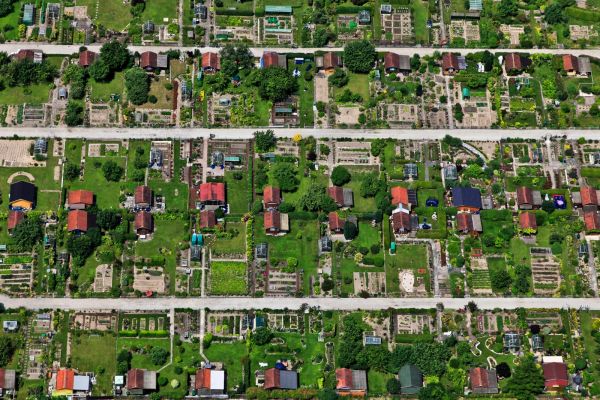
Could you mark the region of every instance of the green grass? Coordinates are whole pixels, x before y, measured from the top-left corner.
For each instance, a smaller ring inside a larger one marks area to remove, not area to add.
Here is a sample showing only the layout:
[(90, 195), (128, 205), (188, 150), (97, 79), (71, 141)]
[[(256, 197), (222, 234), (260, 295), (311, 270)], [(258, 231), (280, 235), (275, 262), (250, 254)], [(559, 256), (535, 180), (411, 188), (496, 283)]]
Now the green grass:
[[(213, 362), (222, 362), (227, 374), (227, 387), (230, 392), (243, 381), (243, 368), (241, 360), (247, 355), (247, 350), (245, 342), (234, 342), (232, 343), (212, 343), (208, 349), (204, 348), (204, 353), (209, 360)], [(247, 375), (249, 371), (245, 371)]]
[(241, 222), (226, 222), (225, 229), (228, 232), (236, 233), (230, 239), (226, 238), (216, 238), (211, 245), (213, 258), (220, 255), (237, 254), (245, 254), (246, 247), (245, 234), (245, 225)]
[[(234, 9), (241, 12), (247, 12), (251, 13), (253, 9), (253, 3), (251, 2), (247, 2), (239, 3), (238, 1), (234, 0), (223, 0), (223, 7), (215, 8), (218, 15), (220, 9), (221, 10), (227, 10)], [(257, 9), (258, 11), (258, 6)]]
[(300, 127), (312, 127), (314, 123), (314, 114), (313, 110), (314, 94), (314, 80), (306, 81), (304, 77), (306, 73), (306, 68), (311, 67), (311, 72), (314, 71), (314, 63), (310, 62), (304, 64), (300, 66), (295, 65), (294, 60), (290, 59), (288, 62), (288, 70), (293, 71), (297, 66), (302, 75), (297, 79), (298, 85), (299, 108), (300, 122)]
[(41, 83), (24, 87), (20, 86), (12, 87), (6, 86), (6, 89), (0, 91), (0, 104), (6, 104), (10, 105), (27, 103), (30, 104), (40, 104), (48, 102), (50, 90), (50, 84), (46, 83)]
[(370, 369), (367, 374), (368, 386), (368, 391), (369, 395), (387, 395), (388, 393), (386, 388), (386, 384), (389, 379), (397, 376), (392, 374), (379, 372), (372, 369)]
[(173, 19), (177, 17), (177, 12), (178, 0), (153, 0), (155, 1), (147, 2), (145, 9), (141, 16), (142, 20), (150, 20), (157, 24), (163, 24), (163, 18), (169, 18), (169, 20)]
[[(102, 25), (107, 28), (121, 31), (129, 24), (132, 18), (130, 11), (130, 7), (120, 0), (77, 0), (76, 4), (79, 6), (88, 6), (88, 16), (97, 24)], [(98, 18), (96, 18), (96, 4), (99, 3), (98, 12)], [(162, 21), (153, 21), (156, 23), (163, 22)]]
[[(72, 340), (71, 351), (71, 362), (72, 366), (82, 372), (96, 372), (97, 384), (93, 386), (93, 395), (112, 395), (112, 380), (115, 374), (116, 346), (116, 340), (114, 336), (109, 334), (98, 335), (86, 334), (84, 333), (78, 336), (74, 336)], [(104, 372), (100, 373), (101, 369)]]
[[(379, 226), (373, 227), (370, 222), (365, 222), (359, 221), (359, 233), (357, 237), (353, 242), (357, 247), (365, 247), (370, 250), (372, 245), (379, 245), (381, 248), (381, 242), (382, 234)], [(379, 258), (383, 258), (383, 252), (381, 251), (375, 255), (369, 254), (370, 257)]]
[(68, 162), (75, 164), (75, 165), (79, 165), (81, 161), (81, 150), (84, 142), (80, 139), (67, 139), (65, 146), (65, 156)]
[(166, 182), (162, 180), (149, 180), (148, 183), (149, 187), (154, 191), (154, 195), (162, 195), (165, 197), (167, 210), (188, 210), (189, 189), (187, 185), (179, 182), (177, 177), (170, 182)]
[(91, 92), (91, 97), (92, 101), (97, 102), (106, 102), (110, 101), (110, 97), (114, 94), (122, 96), (124, 88), (124, 72), (116, 72), (113, 78), (110, 82), (97, 82), (92, 78), (89, 79), (89, 85)]
[(18, 32), (18, 28), (20, 16), (20, 12), (24, 4), (31, 3), (27, 0), (21, 0), (15, 2), (12, 7), (13, 7), (13, 11), (8, 14), (0, 19), (0, 26), (5, 27), (12, 27), (13, 29), (3, 33), (4, 39), (9, 40), (14, 40), (19, 38)]
[(411, 3), (411, 7), (413, 18), (413, 25), (415, 34), (415, 38), (417, 43), (425, 44), (429, 44), (429, 30), (427, 27), (427, 20), (429, 16), (428, 6), (421, 1), (415, 1)]
[[(225, 178), (227, 194), (227, 199), (230, 209), (230, 213), (237, 214), (242, 214), (248, 212), (248, 174), (245, 170), (233, 172), (228, 170), (225, 174)], [(236, 180), (233, 175), (237, 173), (242, 173), (242, 179)]]
[(155, 104), (148, 102), (141, 106), (141, 108), (150, 109), (166, 109), (171, 110), (173, 105), (173, 90), (169, 90), (164, 86), (168, 82), (166, 77), (160, 77), (158, 81), (152, 80), (150, 87), (149, 96), (153, 95), (159, 100)]
[[(99, 208), (119, 208), (119, 196), (121, 192), (121, 187), (124, 182), (110, 182), (106, 180), (102, 171), (102, 166), (106, 161), (111, 160), (115, 162), (121, 167), (125, 168), (125, 158), (121, 157), (87, 157), (82, 181), (65, 182), (65, 186), (71, 189), (84, 189), (93, 191), (96, 197), (96, 203)], [(98, 167), (96, 163), (100, 163)]]
[(247, 284), (246, 280), (247, 270), (246, 262), (235, 262), (231, 261), (217, 262), (212, 261), (210, 265), (210, 292), (214, 295), (243, 295), (247, 294)]
[(368, 100), (370, 96), (369, 89), (369, 78), (367, 74), (361, 74), (350, 72), (348, 74), (349, 79), (349, 83), (345, 87), (341, 88), (334, 88), (334, 96), (336, 97), (340, 94), (346, 89), (348, 89), (352, 92), (361, 95), (364, 102)]
[(33, 389), (35, 387), (41, 387), (45, 389), (45, 383), (43, 379), (35, 380), (27, 380), (23, 379), (18, 387), (16, 400), (26, 400), (30, 398), (28, 394), (29, 389)]
[(344, 186), (351, 188), (354, 194), (354, 205), (353, 210), (357, 212), (373, 212), (377, 209), (374, 197), (367, 198), (360, 196), (360, 189), (361, 183), (364, 178), (367, 174), (361, 173), (353, 172), (351, 182)]
[[(385, 258), (386, 264), (386, 284), (388, 293), (397, 293), (400, 291), (399, 286), (399, 271), (403, 269), (410, 269), (414, 271), (415, 277), (423, 276), (425, 281), (425, 285), (428, 291), (430, 290), (429, 266), (427, 260), (427, 251), (425, 245), (397, 245), (395, 255), (386, 254)], [(425, 274), (420, 274), (416, 271), (420, 269), (425, 269)]]
[[(117, 355), (123, 349), (131, 350), (133, 347), (144, 348), (147, 346), (162, 348), (170, 352), (170, 339), (166, 338), (118, 338), (117, 341), (116, 351)], [(163, 365), (155, 365), (151, 360), (148, 354), (142, 354), (138, 352), (133, 354), (131, 364), (131, 368), (138, 368), (152, 370), (157, 370)]]

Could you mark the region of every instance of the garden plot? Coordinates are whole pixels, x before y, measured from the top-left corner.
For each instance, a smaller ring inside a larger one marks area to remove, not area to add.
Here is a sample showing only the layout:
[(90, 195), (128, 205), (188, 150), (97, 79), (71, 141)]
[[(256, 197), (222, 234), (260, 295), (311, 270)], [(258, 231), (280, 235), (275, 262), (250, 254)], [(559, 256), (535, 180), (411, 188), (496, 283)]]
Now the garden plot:
[(45, 105), (33, 105), (27, 104), (23, 106), (22, 125), (25, 126), (37, 127), (38, 126), (45, 126), (49, 120), (51, 108), (50, 108)]
[(115, 112), (112, 107), (107, 104), (89, 104), (89, 118), (90, 126), (105, 126), (116, 123), (116, 116)]
[(396, 334), (421, 334), (425, 332), (431, 332), (434, 330), (433, 319), (430, 315), (424, 314), (399, 314), (395, 316), (395, 326)]
[(100, 292), (98, 293), (108, 292), (112, 289), (113, 279), (113, 266), (108, 264), (103, 264), (96, 267), (96, 272), (94, 280), (94, 292)]
[(549, 248), (530, 248), (531, 260), (531, 266), (533, 278), (534, 292), (536, 294), (550, 295), (555, 293), (558, 289), (560, 285), (560, 265), (552, 254), (551, 249)]
[(213, 334), (215, 336), (227, 336), (238, 337), (245, 333), (247, 329), (252, 329), (252, 327), (243, 325), (244, 319), (248, 317), (242, 313), (222, 313), (218, 312), (216, 313), (210, 313), (207, 319), (206, 332)]
[(298, 331), (301, 327), (302, 319), (298, 314), (294, 313), (268, 313), (267, 316), (268, 326), (272, 329), (278, 331), (294, 332)]
[(378, 107), (378, 118), (387, 121), (391, 127), (402, 127), (409, 128), (420, 123), (419, 117), (421, 113), (421, 107), (416, 104), (381, 103)]
[(151, 109), (137, 108), (134, 114), (134, 118), (136, 123), (142, 126), (150, 126), (150, 127), (158, 125), (165, 126), (174, 125), (175, 123), (174, 116), (172, 110), (166, 109)]
[(371, 155), (371, 142), (366, 141), (364, 142), (355, 141), (351, 142), (332, 142), (332, 152), (334, 155), (334, 165), (379, 165), (379, 158)]
[(382, 14), (381, 17), (382, 21), (381, 21), (383, 29), (385, 32), (385, 39), (391, 41), (395, 44), (399, 43), (402, 44), (410, 44), (414, 43), (414, 35), (410, 9), (404, 7), (396, 9), (392, 14)]
[(199, 331), (199, 312), (176, 312), (175, 317), (175, 324), (174, 331), (176, 335), (180, 335), (182, 339), (191, 340)]
[(502, 316), (497, 316), (490, 312), (484, 312), (484, 313), (477, 315), (477, 328), (479, 332), (486, 334), (494, 334), (500, 331), (499, 329), (498, 318), (502, 319)]
[(338, 15), (337, 24), (337, 40), (344, 42), (355, 40), (363, 37), (361, 27), (358, 23), (358, 15), (357, 14), (353, 15)]
[[(151, 141), (151, 152), (150, 157), (152, 157), (152, 151), (157, 152), (159, 153), (161, 158), (161, 162), (152, 165), (156, 165), (155, 169), (156, 168), (160, 170), (162, 174), (162, 178), (167, 182), (171, 180), (173, 172), (173, 162), (172, 143), (169, 141)], [(152, 163), (153, 159), (149, 161)]]
[(119, 332), (128, 331), (160, 331), (167, 332), (169, 327), (168, 320), (166, 314), (157, 314), (149, 312), (150, 313), (138, 314), (125, 314), (120, 317), (119, 324)]
[(294, 44), (294, 34), (293, 36), (294, 19), (292, 15), (280, 16), (282, 15), (275, 16), (272, 15), (263, 17), (260, 21), (262, 25), (261, 33), (263, 45), (290, 45)]
[(22, 167), (45, 166), (45, 162), (38, 162), (30, 155), (29, 150), (34, 143), (32, 140), (0, 140), (0, 166), (5, 167)]
[(356, 106), (338, 106), (338, 113), (334, 116), (336, 116), (336, 123), (344, 125), (353, 125), (358, 124), (360, 113), (361, 115), (360, 107)]
[(486, 257), (471, 257), (471, 265), (472, 273), (471, 271), (470, 281), (471, 289), (477, 294), (492, 294), (491, 284), (490, 279), (487, 261)]
[(88, 157), (99, 157), (112, 156), (119, 153), (120, 145), (117, 143), (90, 143), (88, 146)]
[(367, 314), (362, 320), (369, 326), (371, 331), (370, 334), (376, 336), (383, 337), (385, 341), (390, 337), (391, 331), (391, 319), (389, 313), (384, 313), (376, 312), (372, 314)]
[(288, 157), (293, 157), (300, 158), (300, 149), (299, 145), (291, 140), (280, 139), (277, 142), (274, 152), (275, 156)]
[(117, 314), (108, 312), (102, 313), (104, 312), (93, 313), (79, 312), (74, 315), (72, 322), (72, 327), (76, 329), (99, 331), (114, 331), (117, 327)]
[(31, 288), (33, 277), (33, 270), (32, 266), (33, 258), (28, 255), (12, 255), (0, 260), (0, 290), (12, 293), (29, 291)]
[(151, 293), (165, 293), (167, 286), (163, 267), (157, 266), (145, 266), (143, 267), (135, 266), (134, 271), (134, 279), (133, 288), (143, 293), (153, 292)]
[(301, 285), (301, 276), (298, 271), (290, 272), (285, 271), (285, 268), (278, 268), (270, 266), (267, 269), (268, 276), (267, 277), (266, 294), (275, 296), (292, 295), (300, 291)]
[(247, 294), (247, 266), (245, 262), (229, 261), (212, 261), (210, 264), (210, 270), (208, 286), (212, 295), (243, 295)]
[(526, 320), (528, 325), (538, 325), (542, 328), (548, 327), (552, 332), (558, 332), (563, 328), (562, 319), (558, 312), (548, 311), (529, 310), (527, 314)]
[(353, 272), (354, 294), (358, 296), (362, 291), (374, 296), (385, 294), (386, 292), (385, 272)]

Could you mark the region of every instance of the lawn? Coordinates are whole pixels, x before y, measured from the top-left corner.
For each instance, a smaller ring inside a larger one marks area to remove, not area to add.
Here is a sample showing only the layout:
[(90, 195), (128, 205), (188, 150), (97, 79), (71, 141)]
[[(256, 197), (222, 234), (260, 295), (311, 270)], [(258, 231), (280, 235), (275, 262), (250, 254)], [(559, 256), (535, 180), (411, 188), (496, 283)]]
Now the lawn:
[[(359, 221), (359, 234), (353, 242), (358, 248), (363, 247), (369, 249), (369, 257), (378, 258), (383, 259), (383, 253), (381, 250), (381, 241), (382, 235), (380, 226), (373, 227), (370, 222), (365, 222)], [(377, 245), (380, 247), (380, 251), (374, 255), (371, 252), (371, 248), (373, 245)]]
[(415, 35), (416, 42), (422, 44), (429, 44), (429, 30), (427, 27), (427, 22), (429, 15), (428, 6), (424, 2), (420, 1), (411, 1), (411, 6), (413, 17), (413, 23)]
[(282, 260), (291, 257), (295, 257), (299, 262), (298, 266), (304, 270), (304, 274), (303, 281), (305, 293), (310, 293), (310, 276), (316, 276), (318, 255), (317, 256), (318, 247), (317, 242), (319, 238), (319, 229), (317, 221), (294, 220), (290, 217), (290, 231), (287, 235), (275, 237), (266, 235), (264, 230), (263, 219), (260, 217), (255, 220), (255, 243), (268, 242), (270, 257)]
[[(231, 391), (242, 382), (244, 382), (242, 360), (247, 356), (247, 348), (245, 342), (234, 342), (230, 343), (212, 343), (209, 348), (204, 348), (204, 354), (210, 361), (223, 363), (224, 368), (227, 372), (227, 387), (229, 391)], [(248, 370), (244, 372), (248, 375)]]
[(345, 86), (341, 88), (334, 87), (334, 96), (336, 97), (340, 94), (346, 89), (348, 89), (353, 93), (359, 94), (363, 97), (363, 101), (367, 101), (370, 97), (369, 86), (369, 78), (367, 74), (361, 74), (350, 72), (348, 72), (349, 83)]
[(5, 104), (10, 105), (27, 103), (30, 104), (40, 104), (48, 102), (50, 90), (50, 83), (41, 83), (24, 87), (20, 86), (12, 87), (6, 86), (5, 90), (0, 90), (0, 104)]
[[(131, 20), (130, 7), (121, 0), (77, 0), (75, 5), (88, 7), (88, 15), (97, 25), (102, 25), (106, 28), (120, 31), (124, 30)], [(154, 21), (157, 23), (163, 21)], [(96, 14), (96, 8), (98, 12)]]
[(397, 245), (395, 255), (386, 254), (385, 258), (386, 266), (386, 284), (388, 293), (398, 293), (400, 289), (399, 286), (399, 271), (405, 269), (410, 269), (414, 271), (415, 277), (422, 276), (424, 279), (427, 291), (430, 291), (430, 276), (427, 258), (427, 250), (425, 245), (417, 244), (419, 245)]
[(177, 12), (178, 0), (154, 0), (147, 3), (141, 18), (145, 21), (150, 20), (157, 24), (162, 23), (164, 18), (169, 18), (169, 22), (177, 17)]
[[(13, 11), (4, 17), (0, 18), (0, 26), (5, 28), (6, 32), (3, 32), (3, 36), (7, 41), (19, 39), (17, 26), (18, 27), (20, 20), (20, 12), (22, 9), (24, 4), (30, 3), (30, 0), (21, 0), (16, 2), (12, 5)], [(8, 30), (8, 27), (12, 27), (13, 29)]]
[(165, 84), (170, 83), (166, 77), (160, 77), (158, 81), (151, 80), (149, 95), (150, 96), (154, 95), (158, 101), (154, 104), (149, 102), (144, 104), (139, 108), (154, 109), (166, 109), (171, 110), (173, 106), (173, 90), (168, 90), (165, 86)]
[(243, 295), (247, 294), (247, 266), (245, 262), (225, 261), (213, 261), (210, 265), (210, 293), (214, 295)]
[(85, 165), (83, 179), (82, 181), (69, 182), (65, 181), (65, 185), (70, 189), (84, 189), (93, 191), (96, 197), (96, 203), (99, 208), (119, 208), (119, 197), (121, 193), (121, 187), (124, 182), (108, 182), (104, 176), (102, 169), (102, 165), (109, 160), (113, 161), (123, 168), (125, 168), (125, 157), (97, 157), (93, 158), (87, 157)]
[(298, 83), (299, 111), (300, 119), (300, 127), (313, 127), (314, 119), (313, 105), (314, 101), (314, 84), (313, 80), (307, 81), (304, 77), (309, 70), (311, 74), (315, 67), (313, 62), (309, 62), (302, 65), (296, 65), (293, 59), (289, 59), (288, 62), (288, 70), (292, 72), (297, 67), (301, 73), (300, 77), (296, 79)]
[[(229, 212), (233, 214), (245, 214), (248, 210), (248, 175), (247, 171), (244, 170), (240, 171), (225, 171), (225, 178), (227, 194), (227, 201), (229, 205)], [(236, 176), (241, 177), (241, 179), (235, 179)]]
[(116, 72), (113, 78), (110, 82), (97, 82), (92, 78), (89, 79), (89, 84), (91, 93), (91, 97), (92, 101), (97, 102), (107, 102), (111, 100), (111, 95), (115, 94), (116, 95), (122, 96), (124, 88), (124, 77), (123, 72)]
[(83, 141), (80, 139), (69, 139), (65, 141), (65, 156), (68, 162), (72, 163), (76, 165), (79, 165), (81, 161)]
[[(170, 352), (170, 339), (166, 338), (118, 338), (117, 341), (116, 351), (117, 353), (124, 349), (130, 350), (134, 348), (142, 349), (147, 347), (160, 347)], [(139, 368), (151, 370), (157, 370), (163, 365), (154, 365), (148, 354), (142, 354), (139, 352), (134, 352), (131, 363), (131, 368)]]
[(245, 254), (246, 247), (245, 234), (245, 224), (241, 222), (226, 222), (225, 231), (231, 234), (231, 238), (220, 237), (214, 239), (210, 246), (213, 257), (224, 256), (236, 254)]
[(345, 186), (351, 188), (354, 194), (354, 205), (353, 210), (357, 212), (373, 212), (377, 209), (374, 197), (365, 198), (360, 195), (360, 187), (362, 182), (364, 178), (367, 174), (355, 172), (352, 172), (352, 180)]
[(83, 333), (80, 335), (73, 336), (71, 347), (71, 366), (82, 372), (96, 372), (97, 384), (93, 386), (93, 395), (112, 395), (112, 380), (115, 374), (116, 346), (116, 340), (114, 336), (110, 334), (89, 334)]

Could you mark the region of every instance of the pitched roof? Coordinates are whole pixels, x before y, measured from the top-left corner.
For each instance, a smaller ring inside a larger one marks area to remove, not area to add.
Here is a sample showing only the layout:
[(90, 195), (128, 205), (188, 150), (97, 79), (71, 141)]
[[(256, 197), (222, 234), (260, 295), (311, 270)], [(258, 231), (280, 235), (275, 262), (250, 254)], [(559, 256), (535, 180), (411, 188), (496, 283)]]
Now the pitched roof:
[(149, 67), (152, 68), (156, 68), (158, 64), (158, 57), (157, 53), (149, 51), (147, 51), (140, 54), (140, 67), (145, 69)]
[(478, 389), (497, 389), (498, 384), (495, 370), (490, 370), (481, 367), (477, 367), (470, 370), (470, 377), (471, 387), (473, 390)]
[(24, 218), (24, 214), (22, 211), (10, 210), (8, 215), (7, 222), (7, 229), (10, 230), (14, 229)]
[(74, 383), (75, 373), (73, 369), (68, 369), (64, 368), (59, 370), (56, 377), (56, 381), (55, 390), (59, 391), (62, 390), (73, 390)]
[(323, 55), (323, 68), (328, 69), (339, 67), (341, 64), (339, 56), (335, 53), (331, 52), (328, 52)]
[(523, 229), (537, 229), (537, 224), (535, 214), (532, 212), (524, 212), (519, 215), (520, 227)]
[(264, 213), (264, 229), (269, 230), (273, 229), (277, 230), (281, 229), (281, 216), (278, 210), (269, 210)]
[(333, 199), (338, 206), (342, 207), (346, 206), (350, 207), (353, 203), (353, 193), (352, 189), (337, 186), (327, 187), (327, 192), (329, 196)]
[(418, 391), (413, 389), (420, 389), (423, 385), (423, 375), (419, 368), (412, 364), (406, 364), (401, 367), (399, 374), (399, 378), (401, 386), (401, 393), (412, 394)]
[(265, 378), (264, 389), (297, 389), (298, 385), (298, 376), (297, 372), (293, 371), (285, 370), (281, 370), (274, 368), (269, 369), (265, 370)]
[(219, 70), (220, 68), (220, 58), (218, 53), (212, 52), (207, 52), (202, 54), (202, 68), (204, 69), (209, 68), (215, 70)]
[(578, 71), (579, 69), (579, 65), (577, 57), (573, 55), (568, 55), (566, 54), (562, 56), (563, 66), (564, 70), (569, 71), (573, 70), (574, 71)]
[(80, 66), (85, 67), (90, 66), (95, 60), (97, 55), (98, 54), (94, 52), (89, 50), (85, 50), (79, 54), (79, 60), (78, 62)]
[(391, 52), (387, 52), (384, 57), (384, 65), (386, 70), (391, 68), (395, 69), (399, 69), (400, 67), (400, 55), (396, 53)]
[(211, 370), (207, 368), (197, 369), (196, 376), (195, 385), (195, 389), (199, 390), (200, 389), (210, 389), (210, 375)]
[(134, 203), (137, 204), (150, 204), (152, 201), (152, 190), (147, 186), (137, 186), (135, 190), (134, 197)]
[(211, 228), (215, 226), (216, 224), (216, 216), (214, 211), (212, 210), (204, 210), (200, 212), (200, 228)]
[(13, 389), (15, 388), (16, 378), (16, 372), (15, 370), (0, 368), (0, 389)]
[(23, 181), (19, 181), (17, 182), (13, 182), (10, 186), (10, 191), (9, 198), (11, 202), (19, 200), (24, 200), (32, 202), (36, 201), (35, 200), (35, 195), (36, 189), (35, 185), (29, 182)]
[(214, 201), (225, 202), (225, 184), (220, 182), (210, 182), (201, 184), (199, 190), (199, 197), (201, 202)]
[(409, 190), (406, 188), (398, 186), (396, 186), (391, 188), (391, 198), (392, 196), (391, 204), (394, 205), (402, 204), (407, 205), (409, 204), (409, 198), (408, 194)]
[(545, 380), (546, 387), (555, 387), (557, 386), (564, 387), (568, 386), (569, 382), (568, 377), (567, 367), (565, 363), (557, 362), (551, 362), (542, 364), (543, 372)]
[(280, 204), (281, 202), (281, 192), (279, 188), (277, 187), (270, 186), (266, 186), (263, 191), (263, 199), (265, 204)]
[(452, 189), (452, 198), (453, 206), (458, 207), (468, 207), (472, 208), (481, 209), (482, 205), (481, 200), (481, 194), (479, 189), (472, 188), (468, 187), (456, 187)]
[(459, 68), (458, 58), (455, 54), (451, 53), (444, 53), (442, 57), (442, 67), (444, 70), (451, 69), (458, 70)]
[(581, 203), (583, 206), (590, 205), (598, 205), (598, 199), (596, 190), (593, 188), (588, 186), (580, 187)]
[(522, 187), (518, 187), (516, 191), (517, 195), (517, 201), (519, 205), (526, 204), (533, 204), (533, 191), (532, 189), (527, 187), (521, 186)]
[(151, 213), (150, 213), (146, 211), (138, 211), (135, 216), (135, 229), (137, 230), (142, 229), (151, 231), (152, 229), (153, 222)]
[(584, 214), (584, 219), (585, 225), (587, 230), (600, 230), (600, 218), (597, 212), (595, 211), (585, 211)]
[(279, 54), (275, 52), (264, 52), (263, 55), (262, 60), (262, 64), (263, 68), (267, 68), (273, 66), (279, 66)]
[(521, 57), (519, 54), (515, 53), (510, 53), (506, 55), (505, 60), (505, 65), (506, 71), (512, 71), (510, 70), (520, 71), (522, 68), (522, 62)]
[(73, 190), (68, 193), (68, 205), (83, 204), (87, 206), (93, 205), (94, 201), (94, 195), (92, 191), (84, 190)]
[(400, 211), (392, 214), (392, 226), (394, 231), (404, 230), (405, 231), (410, 231), (411, 229), (410, 215), (405, 212)]
[(353, 389), (352, 374), (352, 370), (348, 368), (338, 368), (335, 372), (337, 384), (336, 382), (336, 389)]
[(330, 230), (335, 231), (343, 229), (344, 223), (344, 222), (339, 216), (336, 212), (330, 212), (328, 216), (329, 226)]
[(26, 49), (22, 49), (17, 52), (16, 57), (19, 60), (27, 59), (31, 61), (33, 61), (36, 53), (40, 53), (42, 52), (38, 50)]
[(467, 213), (460, 213), (456, 215), (457, 223), (457, 227), (459, 231), (473, 232), (473, 224), (472, 215)]
[(76, 231), (87, 232), (90, 225), (90, 220), (88, 212), (83, 210), (72, 210), (68, 212), (67, 226), (69, 232)]
[(130, 369), (127, 374), (127, 380), (126, 384), (128, 389), (144, 389), (144, 369)]

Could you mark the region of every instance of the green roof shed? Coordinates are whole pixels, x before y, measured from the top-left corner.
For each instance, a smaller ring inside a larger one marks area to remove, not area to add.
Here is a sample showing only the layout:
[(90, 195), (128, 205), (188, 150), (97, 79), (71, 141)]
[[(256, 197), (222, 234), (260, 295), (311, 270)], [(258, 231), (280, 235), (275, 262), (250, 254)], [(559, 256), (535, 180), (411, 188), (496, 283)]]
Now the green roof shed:
[(400, 370), (398, 376), (400, 381), (402, 394), (417, 394), (423, 386), (423, 376), (420, 370), (415, 365), (411, 364), (405, 364)]

